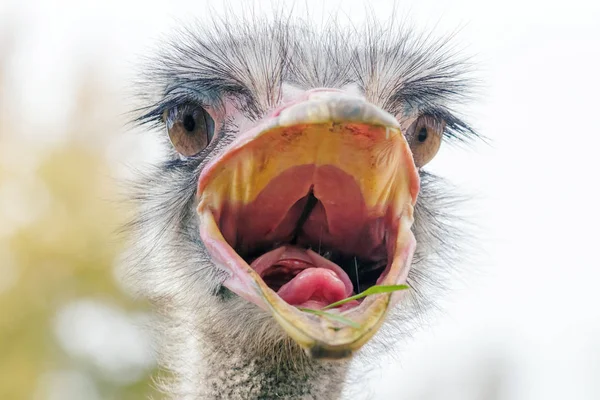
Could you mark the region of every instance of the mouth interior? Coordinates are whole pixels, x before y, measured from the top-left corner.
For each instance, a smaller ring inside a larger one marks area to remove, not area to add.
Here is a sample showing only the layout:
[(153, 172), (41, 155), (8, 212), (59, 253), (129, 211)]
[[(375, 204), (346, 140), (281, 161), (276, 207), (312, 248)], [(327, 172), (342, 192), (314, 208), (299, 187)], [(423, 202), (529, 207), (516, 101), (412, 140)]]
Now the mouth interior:
[[(335, 166), (301, 165), (286, 170), (267, 184), (254, 201), (243, 205), (226, 203), (216, 212), (219, 227), (226, 241), (259, 275), (268, 286), (290, 305), (318, 309), (363, 291), (376, 284), (384, 278), (391, 264), (391, 252), (392, 235), (397, 232), (384, 214), (367, 209), (360, 189), (354, 178)], [(339, 310), (346, 310), (358, 306), (362, 300), (356, 300), (340, 306)]]

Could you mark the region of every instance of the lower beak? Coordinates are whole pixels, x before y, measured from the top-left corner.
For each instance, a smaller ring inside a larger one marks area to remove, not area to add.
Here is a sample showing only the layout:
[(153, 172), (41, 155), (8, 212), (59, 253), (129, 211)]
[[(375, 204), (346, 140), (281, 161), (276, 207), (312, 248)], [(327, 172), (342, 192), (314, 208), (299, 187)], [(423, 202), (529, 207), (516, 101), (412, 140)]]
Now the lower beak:
[[(224, 285), (238, 295), (270, 312), (283, 329), (312, 356), (332, 358), (346, 357), (358, 349), (374, 335), (382, 324), (389, 309), (405, 295), (401, 292), (371, 295), (347, 308), (335, 308), (327, 311), (343, 318), (304, 312), (281, 297), (252, 266), (247, 254), (283, 244), (296, 243), (299, 229), (306, 246), (326, 245), (341, 252), (365, 258), (382, 258), (386, 268), (375, 282), (380, 285), (405, 284), (416, 242), (411, 230), (414, 206), (419, 188), (419, 180), (410, 149), (395, 118), (364, 100), (335, 92), (312, 92), (306, 99), (285, 108), (253, 130), (242, 135), (219, 157), (206, 166), (200, 177), (198, 192), (201, 236), (214, 262), (230, 274)], [(295, 208), (308, 194), (312, 195), (320, 208), (312, 214), (294, 213)], [(293, 233), (288, 232), (287, 226), (295, 226)]]

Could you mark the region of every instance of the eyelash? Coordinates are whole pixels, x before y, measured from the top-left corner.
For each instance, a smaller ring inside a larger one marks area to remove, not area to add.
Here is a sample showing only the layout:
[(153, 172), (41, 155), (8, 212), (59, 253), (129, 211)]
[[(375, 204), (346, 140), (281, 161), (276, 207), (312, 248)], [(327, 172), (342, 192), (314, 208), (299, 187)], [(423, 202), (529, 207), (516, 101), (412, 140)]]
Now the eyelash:
[[(180, 106), (186, 103), (195, 103), (205, 108), (210, 107), (217, 108), (221, 106), (222, 96), (206, 96), (195, 90), (180, 87), (176, 89), (181, 93), (175, 94), (175, 89), (166, 94), (172, 98), (164, 98), (158, 103), (148, 107), (136, 110), (146, 112), (132, 122), (138, 125), (148, 125), (157, 128), (164, 127), (166, 122), (164, 119), (165, 110)], [(442, 133), (445, 140), (457, 143), (471, 143), (473, 139), (480, 137), (473, 128), (458, 118), (448, 110), (442, 108), (440, 109), (434, 109), (422, 110), (422, 114), (429, 114), (436, 119), (446, 121), (446, 126)], [(243, 93), (240, 91), (231, 91), (233, 95)], [(222, 131), (225, 131), (226, 121), (223, 121)]]

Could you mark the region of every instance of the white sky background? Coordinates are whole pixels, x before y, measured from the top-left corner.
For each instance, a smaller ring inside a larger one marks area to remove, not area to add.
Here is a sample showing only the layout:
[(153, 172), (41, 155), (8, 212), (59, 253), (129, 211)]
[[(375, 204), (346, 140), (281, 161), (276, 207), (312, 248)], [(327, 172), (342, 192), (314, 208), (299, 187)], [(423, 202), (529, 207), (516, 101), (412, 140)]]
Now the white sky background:
[[(599, 188), (600, 128), (597, 120), (600, 103), (600, 2), (506, 1), (428, 1), (396, 2), (398, 11), (408, 10), (417, 27), (435, 27), (440, 35), (463, 25), (458, 38), (480, 65), (484, 85), (481, 98), (472, 109), (472, 123), (493, 142), (489, 147), (480, 145), (473, 152), (445, 147), (431, 169), (452, 179), (480, 198), (473, 212), (483, 233), (479, 239), (487, 253), (477, 265), (466, 267), (461, 281), (443, 303), (445, 309), (426, 330), (404, 345), (395, 362), (388, 364), (370, 378), (374, 398), (445, 399), (600, 399), (600, 262), (597, 255)], [(50, 143), (61, 139), (34, 127), (58, 125), (71, 105), (77, 69), (102, 56), (103, 64), (93, 66), (119, 84), (126, 84), (138, 57), (150, 51), (157, 36), (192, 16), (210, 19), (205, 1), (70, 1), (2, 0), (0, 7), (0, 36), (8, 23), (17, 29), (20, 40), (11, 69), (10, 87), (14, 94), (14, 110), (27, 110), (24, 120), (32, 124), (32, 138)], [(304, 1), (315, 15), (323, 15), (339, 6), (354, 21), (360, 22), (364, 15), (363, 1), (326, 2)], [(371, 2), (376, 14), (386, 16), (393, 2)], [(489, 395), (482, 383), (501, 386), (498, 397)], [(270, 9), (272, 2), (260, 2)]]

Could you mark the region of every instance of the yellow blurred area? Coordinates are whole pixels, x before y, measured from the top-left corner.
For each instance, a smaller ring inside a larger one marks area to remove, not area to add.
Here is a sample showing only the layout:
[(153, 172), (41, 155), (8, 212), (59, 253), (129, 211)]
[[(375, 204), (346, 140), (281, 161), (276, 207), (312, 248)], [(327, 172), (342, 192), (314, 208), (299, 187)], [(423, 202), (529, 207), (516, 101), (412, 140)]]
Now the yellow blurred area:
[[(124, 221), (125, 207), (117, 202), (117, 184), (107, 162), (107, 146), (116, 134), (116, 122), (111, 117), (124, 112), (118, 108), (119, 102), (103, 82), (91, 73), (82, 75), (74, 107), (57, 144), (38, 146), (26, 130), (31, 126), (8, 108), (10, 95), (6, 89), (5, 65), (11, 56), (5, 52), (0, 57), (0, 399), (135, 399), (146, 398), (153, 393), (149, 378), (153, 366), (151, 348), (137, 349), (135, 336), (125, 339), (126, 334), (143, 335), (144, 329), (135, 319), (143, 315), (144, 305), (134, 302), (120, 291), (113, 272), (124, 238), (115, 233)], [(133, 355), (127, 355), (127, 350), (133, 348)], [(110, 328), (112, 320), (118, 328)], [(103, 317), (109, 322), (93, 319)]]

